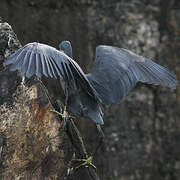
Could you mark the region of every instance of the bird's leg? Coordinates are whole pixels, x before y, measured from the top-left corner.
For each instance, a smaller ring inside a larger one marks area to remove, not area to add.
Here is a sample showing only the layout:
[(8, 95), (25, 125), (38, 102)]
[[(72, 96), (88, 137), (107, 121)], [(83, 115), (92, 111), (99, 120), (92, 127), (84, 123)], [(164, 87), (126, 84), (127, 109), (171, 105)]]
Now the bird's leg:
[(93, 156), (95, 156), (97, 152), (103, 144), (105, 135), (104, 136), (103, 130), (102, 130), (100, 125), (98, 124), (96, 125), (98, 130), (100, 133), (100, 139), (98, 145), (97, 145), (93, 154)]
[(76, 170), (83, 166), (87, 167), (90, 166), (94, 168), (95, 170), (96, 168), (96, 166), (92, 163), (93, 159), (93, 156), (91, 156), (86, 159), (72, 159), (72, 161), (74, 161), (83, 162), (81, 164), (76, 167), (75, 166), (75, 170)]
[(105, 136), (103, 131), (100, 125), (98, 124), (96, 124), (96, 126), (101, 135), (102, 138), (106, 137)]
[(66, 125), (69, 117), (68, 114), (68, 112), (66, 111), (68, 99), (68, 91), (67, 86), (66, 84), (65, 93), (65, 103), (62, 119), (63, 117), (63, 127), (64, 129)]
[(63, 128), (65, 128), (67, 122), (69, 115), (68, 117), (68, 112), (66, 110), (66, 106), (64, 106), (64, 108), (63, 113), (61, 113), (55, 110), (50, 110), (50, 111), (55, 113), (62, 117), (63, 121)]
[(65, 128), (68, 120), (69, 115), (68, 117), (68, 112), (66, 110), (66, 105), (65, 105), (62, 117), (63, 119), (63, 128)]
[(73, 161), (83, 162), (81, 164), (74, 168), (76, 169), (76, 170), (83, 166), (87, 167), (90, 166), (94, 168), (95, 170), (96, 168), (96, 166), (92, 163), (93, 159), (93, 158), (96, 154), (98, 150), (99, 150), (103, 143), (104, 137), (105, 137), (102, 128), (101, 130), (101, 126), (99, 124), (95, 125), (97, 126), (97, 128), (101, 135), (100, 139), (97, 146), (96, 147), (94, 153), (93, 152), (92, 156), (87, 157), (87, 159), (73, 159)]
[(66, 107), (66, 105), (63, 112), (64, 113), (61, 113), (55, 110), (50, 110), (50, 111), (55, 113), (62, 117), (63, 118), (64, 118), (68, 115), (67, 114), (66, 115), (67, 111), (65, 111)]
[(71, 164), (72, 170), (76, 170), (83, 166), (95, 168), (96, 170), (96, 168), (92, 162), (93, 158), (92, 156), (88, 157), (85, 146), (79, 131), (76, 126), (72, 119), (73, 118), (69, 118), (69, 121), (67, 125), (67, 134), (75, 150), (75, 154), (76, 154), (78, 158), (77, 159), (73, 157), (72, 161), (71, 159)]
[(55, 110), (51, 110), (51, 112), (53, 112), (57, 114), (62, 117), (63, 123), (63, 128), (65, 128), (69, 117), (67, 110), (66, 112), (67, 107), (68, 95), (67, 87), (65, 85), (65, 92), (64, 90), (65, 94), (65, 103), (63, 113), (61, 113)]

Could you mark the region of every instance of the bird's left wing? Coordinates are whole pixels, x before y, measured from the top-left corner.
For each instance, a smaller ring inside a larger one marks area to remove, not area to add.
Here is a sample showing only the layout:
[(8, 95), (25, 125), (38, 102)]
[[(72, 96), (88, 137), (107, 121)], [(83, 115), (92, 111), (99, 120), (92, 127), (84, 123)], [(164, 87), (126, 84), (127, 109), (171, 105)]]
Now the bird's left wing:
[(128, 50), (110, 46), (98, 46), (96, 49), (96, 56), (94, 64), (92, 70), (91, 74), (88, 74), (87, 76), (89, 80), (97, 92), (98, 92), (101, 99), (104, 104), (109, 104), (119, 102), (124, 96), (126, 94), (133, 88), (138, 81), (147, 83), (152, 84), (165, 86), (173, 89), (177, 87), (177, 82), (176, 78), (174, 74), (170, 72), (165, 68), (148, 59), (138, 55)]
[(29, 78), (34, 75), (38, 77), (45, 76), (51, 78), (62, 78), (66, 80), (70, 79), (74, 81), (74, 83), (75, 83), (81, 86), (89, 95), (94, 97), (95, 99), (98, 98), (96, 92), (89, 82), (86, 76), (83, 72), (79, 65), (72, 59), (64, 53), (52, 47), (45, 44), (34, 42), (35, 43), (30, 43), (21, 48), (13, 54), (4, 62), (4, 66), (10, 65), (9, 66), (10, 71), (14, 71), (18, 70), (21, 74), (21, 75), (26, 77)]
[(69, 64), (68, 59), (64, 53), (59, 51), (52, 47), (47, 45), (34, 42), (35, 43), (30, 43), (21, 48), (16, 52), (9, 57), (4, 63), (4, 66), (10, 65), (10, 71), (14, 71), (18, 70), (21, 74), (23, 77), (23, 75), (29, 78), (34, 75), (35, 75), (39, 77), (43, 76), (54, 78), (61, 77), (65, 76), (65, 70), (66, 64)]

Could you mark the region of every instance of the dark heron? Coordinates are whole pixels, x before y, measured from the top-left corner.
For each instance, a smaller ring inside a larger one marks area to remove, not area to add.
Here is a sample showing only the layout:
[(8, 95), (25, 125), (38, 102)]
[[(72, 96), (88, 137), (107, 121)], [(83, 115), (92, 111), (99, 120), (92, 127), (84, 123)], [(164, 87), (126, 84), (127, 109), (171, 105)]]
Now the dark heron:
[(175, 89), (177, 85), (177, 81), (175, 75), (165, 68), (158, 64), (144, 57), (138, 55), (128, 50), (116, 47), (103, 45), (97, 46), (95, 60), (92, 70), (90, 74), (85, 74), (77, 63), (72, 58), (72, 48), (69, 41), (64, 41), (59, 44), (60, 51), (50, 46), (36, 42), (27, 44), (9, 57), (4, 63), (5, 66), (9, 65), (10, 71), (18, 70), (22, 74), (23, 83), (25, 77), (29, 78), (34, 75), (41, 77), (43, 82), (47, 88), (53, 102), (60, 100), (60, 101), (64, 103), (64, 110), (62, 114), (64, 122), (66, 122), (69, 114), (88, 118), (94, 121), (101, 133), (102, 133), (100, 126), (104, 124), (102, 117), (102, 113), (100, 105), (101, 104), (107, 105), (120, 102), (127, 93), (140, 81), (140, 82), (163, 86)]
[(72, 58), (72, 48), (69, 41), (64, 41), (59, 44), (60, 51), (50, 46), (36, 42), (27, 44), (9, 57), (4, 63), (4, 66), (10, 65), (10, 71), (18, 70), (21, 73), (23, 81), (25, 77), (29, 78), (34, 75), (38, 77), (42, 77), (43, 81), (47, 86), (52, 99), (57, 100), (63, 96), (64, 108), (63, 117), (66, 117), (67, 113), (77, 116), (85, 117), (91, 119), (98, 125), (103, 125), (104, 123), (102, 118), (102, 114), (100, 106), (101, 103), (107, 105), (120, 102), (127, 93), (135, 86), (138, 81), (151, 84), (159, 85), (175, 89), (177, 85), (177, 81), (175, 75), (165, 68), (154, 62), (144, 57), (138, 55), (128, 50), (116, 47), (103, 45), (97, 46), (95, 60), (92, 70), (90, 74), (85, 74), (77, 63)]

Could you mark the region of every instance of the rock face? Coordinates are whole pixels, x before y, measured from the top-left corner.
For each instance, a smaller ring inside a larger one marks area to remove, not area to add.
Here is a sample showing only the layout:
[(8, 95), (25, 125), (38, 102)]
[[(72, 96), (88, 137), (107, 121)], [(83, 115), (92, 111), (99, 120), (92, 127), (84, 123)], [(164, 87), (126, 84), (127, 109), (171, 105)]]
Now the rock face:
[[(155, 59), (159, 63), (168, 67), (175, 72), (178, 78), (180, 77), (180, 70), (179, 61), (180, 53), (178, 49), (179, 45), (179, 32), (180, 5), (178, 0), (141, 1), (137, 0), (120, 1), (116, 0), (110, 1), (106, 0), (100, 1), (95, 0), (67, 1), (43, 0), (45, 1), (4, 1), (1, 2), (0, 10), (2, 18), (10, 23), (22, 44), (34, 41), (44, 42), (58, 48), (58, 43), (62, 40), (68, 39), (72, 42), (74, 58), (85, 71), (89, 72), (93, 63), (93, 59), (95, 51), (95, 47), (100, 44), (115, 45), (120, 47), (127, 48), (139, 54)], [(179, 105), (179, 87), (175, 92), (165, 88), (146, 85), (138, 84), (136, 88), (130, 93), (123, 102), (118, 105), (113, 105), (108, 108), (104, 108), (104, 119), (105, 123), (104, 130), (106, 135), (105, 144), (95, 157), (98, 173), (101, 179), (105, 179), (130, 180), (134, 179), (145, 180), (174, 180), (178, 180), (180, 175), (180, 160), (179, 155), (180, 147), (179, 143), (180, 139)], [(96, 129), (91, 121), (83, 119), (77, 123), (86, 143), (89, 153), (93, 151), (97, 143), (97, 133)], [(0, 102), (1, 104), (8, 100), (9, 94), (7, 94), (8, 85), (1, 75), (0, 82)], [(2, 61), (4, 52), (0, 49)], [(16, 86), (10, 88), (13, 92)], [(0, 39), (0, 46), (4, 43)]]

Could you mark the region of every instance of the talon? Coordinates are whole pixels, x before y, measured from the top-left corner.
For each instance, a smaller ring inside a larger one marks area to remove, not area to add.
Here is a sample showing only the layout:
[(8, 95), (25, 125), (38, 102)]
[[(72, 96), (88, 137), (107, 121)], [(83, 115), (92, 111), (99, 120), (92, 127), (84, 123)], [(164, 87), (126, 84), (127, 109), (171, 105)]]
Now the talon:
[(64, 113), (61, 113), (55, 110), (50, 110), (50, 111), (55, 113), (59, 115), (63, 118), (67, 118), (68, 116), (68, 112), (66, 110), (66, 105), (63, 112)]
[(50, 110), (50, 112), (53, 112), (61, 116), (63, 116), (63, 114), (55, 110)]
[(93, 156), (91, 156), (86, 159), (73, 159), (71, 160), (76, 161), (83, 162), (81, 164), (74, 168), (76, 169), (76, 170), (83, 166), (90, 166), (94, 168), (95, 170), (96, 168), (96, 166), (92, 163), (93, 159)]

